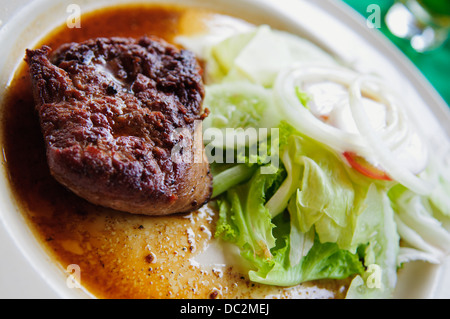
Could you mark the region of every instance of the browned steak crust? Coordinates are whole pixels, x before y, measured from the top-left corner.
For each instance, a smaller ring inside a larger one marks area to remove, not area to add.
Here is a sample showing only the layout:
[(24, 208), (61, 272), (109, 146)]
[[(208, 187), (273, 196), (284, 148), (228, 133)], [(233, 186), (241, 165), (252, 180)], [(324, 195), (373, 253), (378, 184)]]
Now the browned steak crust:
[[(192, 211), (203, 205), (211, 196), (212, 180), (204, 153), (201, 138), (194, 141), (194, 131), (202, 117), (202, 101), (204, 94), (200, 68), (194, 56), (188, 51), (179, 49), (159, 39), (145, 37), (138, 40), (127, 38), (100, 38), (78, 43), (65, 44), (50, 55), (51, 49), (45, 46), (37, 50), (27, 50), (26, 60), (29, 65), (36, 105), (46, 145), (48, 163), (52, 174), (58, 181), (80, 196), (95, 204), (133, 213), (153, 215), (161, 215)], [(173, 160), (173, 149), (183, 144), (184, 161)], [(194, 161), (193, 154), (200, 152), (201, 161)], [(177, 133), (184, 128), (183, 134)]]

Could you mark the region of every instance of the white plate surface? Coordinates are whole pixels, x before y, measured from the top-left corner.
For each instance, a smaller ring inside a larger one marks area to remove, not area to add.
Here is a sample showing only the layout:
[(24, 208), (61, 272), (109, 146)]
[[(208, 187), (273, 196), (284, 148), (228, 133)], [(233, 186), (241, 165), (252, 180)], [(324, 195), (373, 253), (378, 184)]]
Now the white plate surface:
[[(184, 4), (196, 4), (219, 10), (241, 17), (268, 24), (302, 35), (339, 56), (344, 61), (352, 65), (363, 72), (377, 72), (387, 79), (392, 87), (402, 93), (407, 101), (417, 106), (417, 117), (433, 124), (423, 127), (430, 139), (438, 141), (448, 141), (450, 134), (450, 111), (445, 103), (412, 63), (391, 44), (376, 30), (369, 28), (363, 19), (338, 0), (205, 0), (179, 0)], [(69, 289), (66, 284), (67, 274), (46, 255), (26, 226), (20, 214), (12, 201), (6, 180), (1, 173), (0, 181), (0, 256), (7, 256), (0, 264), (0, 298), (75, 298), (88, 296), (78, 289)], [(48, 0), (0, 0), (0, 100), (3, 95), (3, 91), (17, 65), (21, 61), (25, 48), (33, 46), (43, 34), (64, 22), (68, 14), (66, 8), (73, 0), (52, 1)], [(440, 267), (419, 263), (411, 264), (400, 273), (396, 298), (450, 298), (450, 261)], [(84, 1), (76, 1), (84, 11), (107, 3), (128, 1)]]

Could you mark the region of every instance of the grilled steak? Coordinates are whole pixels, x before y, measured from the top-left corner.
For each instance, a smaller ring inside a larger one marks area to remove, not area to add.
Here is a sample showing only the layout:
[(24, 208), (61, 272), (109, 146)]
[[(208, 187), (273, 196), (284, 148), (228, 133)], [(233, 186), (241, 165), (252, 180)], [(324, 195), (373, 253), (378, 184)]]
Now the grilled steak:
[(45, 46), (37, 50), (27, 50), (26, 59), (29, 66), (36, 106), (46, 146), (47, 158), (50, 170), (55, 179), (78, 195), (95, 204), (137, 214), (158, 215), (187, 212), (198, 209), (211, 197), (212, 179), (204, 152), (201, 137), (201, 126), (197, 125), (204, 117), (201, 109), (204, 92), (200, 68), (194, 56), (188, 51), (179, 49), (158, 38), (145, 37), (138, 40), (127, 38), (99, 38), (80, 43), (73, 43), (62, 46), (53, 52)]

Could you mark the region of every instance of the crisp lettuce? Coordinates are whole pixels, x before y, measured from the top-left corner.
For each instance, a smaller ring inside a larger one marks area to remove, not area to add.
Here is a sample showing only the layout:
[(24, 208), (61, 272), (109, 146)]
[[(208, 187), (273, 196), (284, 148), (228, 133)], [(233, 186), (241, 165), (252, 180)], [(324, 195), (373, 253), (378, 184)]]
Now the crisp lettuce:
[[(368, 191), (373, 183), (371, 179), (356, 175), (349, 168), (335, 153), (329, 150), (319, 143), (302, 135), (284, 122), (280, 128), (281, 136), (285, 136), (284, 143), (281, 147), (283, 165), (287, 172), (287, 177), (274, 195), (266, 205), (273, 216), (287, 209), (297, 222), (296, 226), (303, 234), (314, 228), (321, 242), (330, 242), (337, 243), (340, 248), (355, 252), (359, 245), (368, 242), (367, 238), (363, 238), (357, 231), (359, 217), (369, 209), (367, 202), (375, 195)], [(374, 212), (379, 207), (373, 207)], [(385, 187), (379, 185), (373, 187)]]
[(267, 25), (263, 25), (251, 31), (238, 34), (230, 37), (211, 47), (208, 56), (204, 57), (209, 65), (214, 66), (209, 69), (208, 78), (213, 82), (232, 82), (244, 80), (267, 87), (271, 87), (278, 73), (283, 69), (293, 64), (306, 63), (318, 63), (330, 65), (336, 65), (336, 61), (318, 47), (303, 39), (285, 32), (274, 30)]
[(275, 174), (262, 174), (260, 167), (251, 179), (245, 183), (234, 187), (228, 190), (227, 193), (218, 200), (220, 214), (216, 229), (216, 236), (232, 242), (245, 251), (250, 251), (255, 255), (268, 259), (272, 257), (271, 250), (275, 245), (275, 239), (272, 232), (274, 227), (271, 216), (265, 205), (267, 196), (274, 185), (278, 185), (279, 179), (283, 177), (283, 170), (281, 169)]
[[(439, 156), (436, 153), (436, 157), (430, 159), (430, 163), (427, 172), (432, 171), (431, 175), (436, 175), (436, 180), (437, 186), (428, 198), (430, 203), (433, 207), (434, 211), (438, 211), (442, 216), (449, 218), (450, 216), (450, 145), (447, 145), (447, 154)], [(443, 157), (443, 161), (438, 160), (441, 157)]]
[[(296, 265), (292, 266), (289, 257), (289, 241), (286, 239), (286, 246), (275, 251), (273, 260), (264, 260), (260, 259), (256, 262), (258, 269), (249, 271), (249, 278), (253, 281), (269, 285), (288, 286), (293, 286), (303, 282), (322, 279), (344, 279), (350, 276), (364, 272), (364, 269), (357, 254), (353, 254), (345, 250), (339, 249), (337, 245), (333, 243), (321, 243), (316, 240), (311, 248), (308, 252)], [(257, 259), (250, 255), (246, 252), (246, 259)]]
[(204, 139), (209, 140), (214, 140), (208, 144), (218, 147), (234, 148), (240, 146), (254, 144), (257, 140), (266, 138), (270, 133), (270, 129), (276, 127), (280, 121), (280, 118), (276, 111), (271, 90), (265, 88), (260, 85), (247, 82), (238, 81), (240, 82), (221, 83), (207, 86), (203, 106), (209, 110), (210, 114), (203, 122)]
[[(304, 63), (336, 65), (335, 61), (320, 49), (300, 38), (262, 26), (247, 32), (237, 34), (211, 46), (202, 58), (206, 61), (208, 85), (206, 89), (205, 106), (210, 109), (210, 116), (204, 123), (204, 129), (217, 129), (223, 132), (228, 128), (250, 129), (278, 128), (278, 137), (267, 135), (248, 139), (240, 149), (224, 140), (216, 141), (206, 146), (206, 151), (213, 155), (211, 166), (214, 179), (214, 195), (219, 209), (219, 217), (216, 227), (216, 237), (235, 244), (246, 262), (250, 280), (268, 285), (289, 286), (312, 280), (352, 278), (346, 298), (384, 298), (392, 296), (397, 280), (397, 269), (405, 262), (412, 260), (424, 260), (437, 263), (449, 252), (450, 235), (440, 221), (450, 217), (450, 168), (436, 165), (438, 188), (428, 197), (420, 196), (393, 182), (374, 180), (355, 171), (337, 154), (318, 142), (303, 135), (280, 118), (273, 98), (272, 87), (277, 74), (287, 66)], [(310, 97), (296, 87), (297, 98), (307, 109)], [(235, 163), (219, 161), (230, 150), (235, 159)], [(245, 135), (246, 131), (232, 135), (232, 142)], [(248, 154), (250, 148), (266, 151)], [(279, 166), (269, 162), (280, 160)]]
[(250, 179), (258, 168), (256, 165), (238, 164), (218, 172), (213, 171), (214, 180), (213, 181), (213, 191), (212, 198), (215, 198), (234, 186), (242, 183)]
[[(450, 217), (450, 172), (447, 170), (446, 172), (442, 172), (443, 174), (439, 176), (439, 183), (434, 192), (430, 195), (429, 200), (430, 198), (430, 204), (434, 206), (441, 214), (447, 217)], [(444, 177), (444, 173), (447, 173), (446, 177)]]
[[(292, 223), (288, 214), (280, 214), (273, 219), (265, 207), (266, 199), (279, 185), (284, 176), (282, 168), (275, 174), (263, 174), (259, 171), (247, 183), (234, 187), (218, 200), (219, 210), (219, 219), (216, 230), (216, 236), (233, 243), (240, 247), (242, 255), (251, 266), (249, 270), (249, 278), (253, 281), (266, 284), (282, 286), (291, 286), (307, 281), (319, 279), (343, 279), (355, 274), (362, 274), (364, 269), (358, 255), (341, 249), (334, 243), (321, 243), (315, 236), (313, 231), (303, 234), (299, 232), (300, 241), (292, 240)], [(298, 261), (292, 264), (292, 250), (299, 251), (301, 255)], [(302, 245), (298, 245), (301, 240)]]
[[(414, 193), (399, 184), (389, 191), (389, 196), (396, 213), (395, 218), (399, 233), (402, 238), (404, 246), (409, 249), (402, 250), (405, 254), (399, 254), (399, 264), (411, 260), (425, 260), (430, 262), (439, 263), (444, 257), (450, 253), (450, 234), (441, 221), (445, 219), (448, 208), (444, 206), (442, 209), (436, 203), (436, 196), (434, 193), (429, 196), (421, 196)], [(441, 189), (441, 193), (446, 190)]]
[(368, 298), (383, 298), (392, 297), (397, 280), (397, 258), (399, 251), (400, 240), (394, 218), (394, 212), (386, 192), (373, 184), (369, 188), (368, 195), (365, 203), (366, 207), (363, 213), (358, 217), (355, 230), (354, 241), (367, 242), (363, 252), (366, 271), (362, 276), (357, 276), (352, 282), (347, 293), (347, 298), (355, 299)]
[(343, 164), (334, 154), (321, 147), (315, 142), (299, 135), (291, 135), (288, 152), (293, 148), (294, 150), (287, 159), (291, 162), (294, 171), (298, 169), (300, 178), (293, 181), (295, 192), (291, 197), (288, 206), (289, 212), (298, 216), (298, 228), (305, 233), (314, 227), (319, 237), (322, 242), (335, 242), (342, 248), (350, 250), (352, 242), (352, 220), (359, 210), (359, 206), (355, 199), (355, 190)]
[[(303, 136), (284, 122), (280, 127), (280, 152), (284, 154), (283, 164), (275, 174), (262, 174), (259, 170), (248, 180), (227, 190), (218, 200), (220, 213), (216, 236), (240, 246), (242, 256), (253, 266), (249, 270), (250, 279), (257, 282), (275, 285), (288, 286), (315, 279), (341, 279), (357, 274), (364, 275), (364, 266), (360, 259), (365, 258), (372, 263), (380, 262), (378, 256), (383, 251), (382, 240), (372, 234), (385, 234), (377, 226), (380, 205), (383, 201), (380, 194), (385, 194), (379, 187), (369, 182), (365, 185), (354, 183), (344, 164), (331, 152), (318, 143)], [(278, 214), (273, 214), (268, 203), (275, 199), (282, 208)], [(398, 239), (392, 236), (385, 246), (394, 251), (398, 245)], [(363, 257), (357, 252), (360, 247), (365, 247)], [(389, 267), (396, 269), (396, 261)], [(296, 186), (285, 188), (286, 183)], [(295, 178), (288, 178), (296, 171)], [(390, 224), (391, 229), (395, 229), (395, 225)], [(284, 191), (292, 188), (291, 193)]]

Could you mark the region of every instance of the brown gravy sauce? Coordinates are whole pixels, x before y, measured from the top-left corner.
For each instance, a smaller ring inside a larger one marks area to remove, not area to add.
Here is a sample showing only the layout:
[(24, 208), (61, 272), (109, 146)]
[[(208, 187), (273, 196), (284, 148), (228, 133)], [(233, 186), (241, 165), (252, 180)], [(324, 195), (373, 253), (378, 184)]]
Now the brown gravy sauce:
[[(81, 284), (89, 293), (99, 298), (258, 298), (278, 294), (282, 297), (292, 297), (292, 289), (285, 290), (277, 287), (264, 287), (250, 282), (231, 266), (217, 267), (202, 266), (192, 262), (192, 258), (208, 245), (214, 231), (215, 215), (213, 210), (206, 208), (197, 213), (164, 217), (136, 216), (95, 206), (78, 197), (56, 182), (50, 175), (46, 161), (44, 145), (32, 96), (27, 66), (22, 63), (9, 87), (3, 108), (3, 144), (11, 186), (23, 214), (29, 225), (54, 260), (64, 268), (71, 264), (79, 265), (81, 272)], [(213, 13), (195, 9), (186, 9), (175, 7), (131, 5), (124, 7), (114, 7), (86, 14), (81, 17), (81, 29), (69, 28), (64, 24), (42, 39), (41, 43), (56, 48), (63, 43), (83, 41), (95, 37), (156, 35), (172, 42), (175, 35), (201, 30), (201, 20), (211, 18)], [(323, 290), (332, 292), (336, 298), (343, 297), (346, 282), (323, 281), (301, 285), (295, 292), (295, 296), (305, 298), (320, 297)]]

